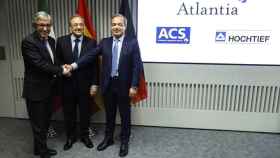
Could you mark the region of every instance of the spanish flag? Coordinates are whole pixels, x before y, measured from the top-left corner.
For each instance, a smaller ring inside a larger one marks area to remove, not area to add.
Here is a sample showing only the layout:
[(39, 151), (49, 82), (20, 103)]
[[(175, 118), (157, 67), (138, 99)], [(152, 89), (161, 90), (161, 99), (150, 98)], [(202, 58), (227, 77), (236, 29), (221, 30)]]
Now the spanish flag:
[[(92, 19), (88, 11), (87, 6), (85, 2), (85, 0), (79, 0), (78, 2), (78, 6), (76, 12), (77, 15), (79, 15), (84, 18), (85, 26), (84, 35), (92, 39), (96, 40), (96, 31), (93, 26)], [(91, 110), (93, 113), (98, 111), (104, 108), (101, 94), (98, 92), (97, 96), (95, 96), (95, 101), (93, 101), (92, 105), (93, 105)]]
[(90, 19), (92, 19), (87, 9), (87, 6), (84, 0), (79, 0), (78, 3), (78, 7), (76, 11), (76, 15), (77, 14), (84, 18), (85, 22), (85, 28), (84, 35), (92, 39), (96, 40), (96, 32), (93, 26), (92, 20)]

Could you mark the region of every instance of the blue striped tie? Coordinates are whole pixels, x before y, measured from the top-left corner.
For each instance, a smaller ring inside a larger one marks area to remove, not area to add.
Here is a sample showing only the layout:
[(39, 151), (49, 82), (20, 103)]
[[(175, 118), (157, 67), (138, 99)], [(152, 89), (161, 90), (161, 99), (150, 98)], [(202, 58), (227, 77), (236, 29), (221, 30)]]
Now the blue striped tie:
[(118, 45), (119, 39), (116, 39), (112, 50), (112, 66), (111, 77), (116, 76), (117, 76), (118, 70), (118, 63), (117, 65), (118, 61)]

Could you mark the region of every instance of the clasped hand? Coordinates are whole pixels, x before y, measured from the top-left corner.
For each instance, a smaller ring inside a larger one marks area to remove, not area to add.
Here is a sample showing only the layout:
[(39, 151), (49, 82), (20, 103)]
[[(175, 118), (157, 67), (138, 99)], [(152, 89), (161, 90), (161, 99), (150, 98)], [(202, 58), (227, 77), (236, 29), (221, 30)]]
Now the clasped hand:
[(71, 65), (65, 64), (62, 66), (63, 70), (63, 75), (67, 77), (69, 77), (73, 74), (71, 73), (73, 69)]

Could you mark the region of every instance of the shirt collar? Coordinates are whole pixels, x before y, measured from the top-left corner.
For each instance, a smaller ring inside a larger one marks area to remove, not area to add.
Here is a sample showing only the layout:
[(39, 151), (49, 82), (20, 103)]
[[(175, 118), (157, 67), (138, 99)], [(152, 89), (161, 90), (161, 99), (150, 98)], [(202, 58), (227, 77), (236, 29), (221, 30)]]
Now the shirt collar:
[[(71, 41), (72, 43), (76, 41), (74, 40), (77, 39), (77, 37), (75, 37), (72, 33), (71, 36)], [(78, 39), (80, 40), (81, 43), (83, 39), (83, 36), (79, 37)]]
[(114, 37), (113, 38), (114, 43), (117, 39), (118, 40), (120, 42), (122, 42), (124, 39), (124, 35), (123, 35), (119, 38), (118, 39)]

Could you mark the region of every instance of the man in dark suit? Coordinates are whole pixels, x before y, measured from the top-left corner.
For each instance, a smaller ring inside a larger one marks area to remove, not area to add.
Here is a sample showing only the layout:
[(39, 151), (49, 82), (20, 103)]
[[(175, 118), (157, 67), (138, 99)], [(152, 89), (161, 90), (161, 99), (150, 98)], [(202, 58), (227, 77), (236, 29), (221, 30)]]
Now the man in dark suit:
[[(67, 140), (64, 146), (64, 150), (69, 150), (76, 141), (77, 139), (76, 129), (77, 115), (77, 106), (79, 110), (80, 130), (80, 136), (81, 140), (85, 145), (86, 147), (91, 148), (93, 147), (92, 141), (90, 140), (89, 135), (90, 118), (91, 114), (90, 105), (92, 99), (90, 95), (90, 89), (97, 91), (97, 75), (98, 65), (95, 58), (95, 61), (88, 65), (84, 69), (80, 69), (72, 73), (71, 76), (67, 76), (63, 77), (63, 106)], [(78, 15), (70, 17), (69, 22), (70, 34), (59, 38), (58, 37), (56, 51), (59, 59), (62, 64), (70, 64), (76, 61), (87, 53), (89, 49), (92, 49), (96, 47), (96, 41), (89, 38), (83, 35), (85, 26), (84, 19)], [(96, 95), (93, 92), (92, 95)]]
[(50, 31), (52, 24), (52, 20), (50, 15), (45, 12), (39, 12), (35, 14), (33, 21), (34, 32), (23, 39), (21, 46), (25, 69), (24, 73), (24, 77), (23, 96), (25, 99), (28, 113), (32, 128), (34, 141), (34, 154), (39, 155), (43, 158), (48, 158), (53, 155), (57, 155), (56, 151), (47, 147), (46, 137), (47, 131), (49, 124), (50, 117), (52, 110), (52, 101), (54, 93), (56, 90), (56, 84), (57, 78), (63, 74), (68, 73), (66, 69), (58, 65), (55, 53), (55, 40), (49, 36)]
[(90, 50), (90, 52), (76, 63), (73, 63), (67, 68), (72, 69), (83, 69), (84, 66), (91, 62), (95, 59), (97, 55), (102, 55), (102, 63), (101, 90), (105, 100), (104, 99), (106, 114), (106, 122), (105, 137), (103, 141), (98, 145), (97, 150), (101, 151), (106, 149), (106, 148), (114, 143), (113, 138), (115, 126), (116, 112), (118, 106), (121, 118), (121, 144), (119, 154), (122, 158), (128, 154), (128, 144), (130, 135), (131, 125), (131, 111), (130, 102), (131, 98), (135, 96), (137, 92), (137, 88), (139, 83), (140, 72), (142, 61), (140, 56), (140, 52), (137, 40), (134, 38), (126, 37), (124, 33), (127, 25), (127, 21), (125, 17), (121, 14), (117, 14), (112, 17), (112, 26), (111, 30), (113, 36), (108, 38), (104, 38), (97, 47), (96, 49)]

